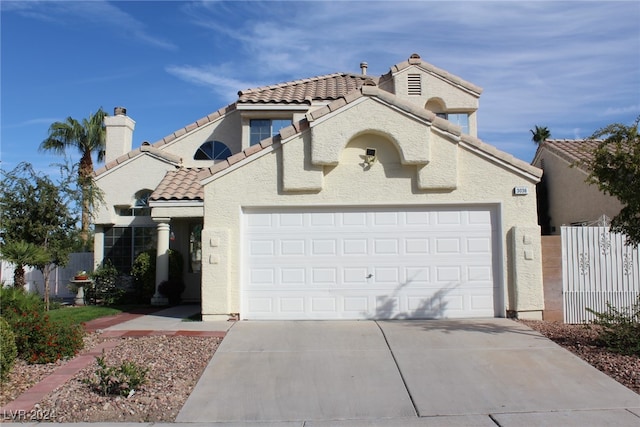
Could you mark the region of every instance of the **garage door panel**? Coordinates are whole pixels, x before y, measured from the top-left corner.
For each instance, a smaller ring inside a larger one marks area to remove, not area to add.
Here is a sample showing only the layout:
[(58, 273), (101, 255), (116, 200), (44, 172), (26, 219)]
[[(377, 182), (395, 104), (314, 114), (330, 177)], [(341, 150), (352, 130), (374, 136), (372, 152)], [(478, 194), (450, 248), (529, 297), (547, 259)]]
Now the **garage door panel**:
[(241, 317), (252, 319), (333, 319), (465, 317), (493, 316), (497, 287), (493, 276), (495, 259), (496, 233), (493, 214), (487, 208), (389, 208), (367, 211), (347, 208), (337, 212), (330, 209), (310, 209), (297, 211), (249, 211), (245, 213), (243, 244), (244, 259)]
[(275, 255), (275, 243), (270, 240), (254, 240), (250, 242), (250, 254), (253, 256), (271, 256)]
[(314, 256), (321, 255), (329, 255), (334, 256), (338, 254), (337, 250), (338, 244), (337, 239), (314, 239), (311, 243), (311, 253), (310, 255)]
[(283, 297), (278, 300), (280, 307), (280, 311), (291, 314), (300, 313), (304, 313), (304, 297)]
[(280, 254), (286, 256), (304, 256), (306, 253), (306, 244), (305, 240), (297, 239), (283, 239), (279, 241)]
[(368, 246), (368, 239), (364, 238), (351, 238), (347, 237), (342, 240), (342, 255), (349, 256), (365, 256), (369, 253)]
[(331, 212), (324, 213), (310, 213), (310, 221), (309, 225), (312, 227), (334, 227), (336, 224), (336, 215)]

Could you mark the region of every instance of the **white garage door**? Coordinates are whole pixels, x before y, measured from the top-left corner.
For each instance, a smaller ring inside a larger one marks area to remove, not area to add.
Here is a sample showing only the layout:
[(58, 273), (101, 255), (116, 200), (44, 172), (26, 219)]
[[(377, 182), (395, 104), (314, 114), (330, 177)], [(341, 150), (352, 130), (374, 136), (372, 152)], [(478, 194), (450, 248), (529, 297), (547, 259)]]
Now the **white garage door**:
[(494, 306), (500, 295), (495, 277), (497, 230), (495, 214), (490, 208), (463, 207), (377, 208), (370, 210), (341, 208), (298, 210), (246, 210), (243, 217), (242, 319), (365, 319), (493, 317), (496, 313)]

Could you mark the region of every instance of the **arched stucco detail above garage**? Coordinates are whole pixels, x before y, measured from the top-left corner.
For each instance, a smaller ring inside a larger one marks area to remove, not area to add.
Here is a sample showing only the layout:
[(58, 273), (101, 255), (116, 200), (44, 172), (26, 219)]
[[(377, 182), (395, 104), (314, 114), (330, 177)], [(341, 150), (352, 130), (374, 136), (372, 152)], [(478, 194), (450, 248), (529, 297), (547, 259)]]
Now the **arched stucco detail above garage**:
[(340, 154), (348, 142), (363, 132), (375, 133), (387, 136), (393, 140), (398, 147), (402, 164), (425, 164), (429, 162), (430, 130), (431, 125), (429, 121), (396, 108), (391, 108), (379, 99), (370, 97), (364, 97), (342, 109), (338, 114), (329, 114), (318, 120), (312, 122), (310, 130), (312, 142), (311, 149), (311, 161), (313, 165), (336, 166), (339, 162)]

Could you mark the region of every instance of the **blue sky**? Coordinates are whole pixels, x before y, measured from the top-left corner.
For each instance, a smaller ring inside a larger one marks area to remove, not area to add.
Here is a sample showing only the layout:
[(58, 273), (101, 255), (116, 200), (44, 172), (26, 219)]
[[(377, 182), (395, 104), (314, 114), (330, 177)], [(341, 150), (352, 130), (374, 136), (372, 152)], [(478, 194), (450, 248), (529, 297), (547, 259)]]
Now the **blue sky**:
[(212, 1), (1, 1), (0, 161), (6, 171), (23, 161), (30, 161), (42, 172), (52, 172), (51, 165), (62, 158), (37, 151), (51, 124), (70, 116), (82, 120), (101, 107), (111, 115), (115, 106), (124, 106), (135, 121), (134, 148), (146, 140), (153, 142), (236, 100), (238, 90), (335, 72), (359, 72), (359, 62), (367, 61), (369, 74), (381, 75), (416, 51), (426, 61), (483, 88), (478, 116), (480, 139), (529, 163), (536, 151), (529, 130), (537, 125), (549, 127), (553, 138), (581, 138), (612, 122), (631, 124), (640, 113), (640, 2), (634, 1), (544, 1), (460, 2), (340, 1), (234, 2)]

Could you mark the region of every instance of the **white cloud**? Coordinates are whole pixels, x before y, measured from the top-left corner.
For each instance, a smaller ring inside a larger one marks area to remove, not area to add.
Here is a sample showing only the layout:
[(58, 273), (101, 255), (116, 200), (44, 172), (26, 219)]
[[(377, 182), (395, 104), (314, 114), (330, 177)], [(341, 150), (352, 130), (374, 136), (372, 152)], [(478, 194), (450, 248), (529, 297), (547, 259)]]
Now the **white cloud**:
[(233, 78), (224, 76), (224, 66), (220, 67), (215, 67), (207, 66), (203, 67), (187, 66), (179, 66), (175, 65), (166, 67), (167, 72), (183, 80), (200, 86), (204, 86), (208, 87), (225, 98), (226, 102), (233, 102), (237, 97), (237, 92), (242, 89), (256, 86), (255, 84), (243, 82)]

